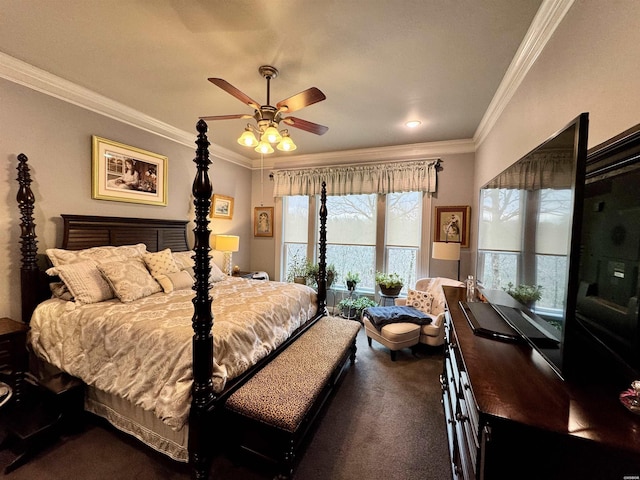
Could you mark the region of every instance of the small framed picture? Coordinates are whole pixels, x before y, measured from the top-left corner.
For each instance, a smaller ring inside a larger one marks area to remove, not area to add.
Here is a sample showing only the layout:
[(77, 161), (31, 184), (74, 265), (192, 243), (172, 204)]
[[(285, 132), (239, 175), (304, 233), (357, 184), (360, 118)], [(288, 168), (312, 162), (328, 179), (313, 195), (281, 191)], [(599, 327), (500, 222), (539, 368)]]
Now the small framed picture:
[(163, 206), (167, 206), (167, 157), (96, 136), (92, 136), (92, 198), (96, 199)]
[(273, 217), (274, 207), (255, 207), (254, 212), (254, 236), (259, 237), (273, 237)]
[(234, 200), (233, 197), (224, 196), (222, 195), (214, 194), (212, 198), (211, 215), (212, 218), (232, 219), (233, 215)]
[(469, 247), (469, 232), (470, 210), (470, 206), (448, 206), (446, 207), (435, 207), (434, 241), (439, 242), (453, 242), (460, 243), (462, 247)]

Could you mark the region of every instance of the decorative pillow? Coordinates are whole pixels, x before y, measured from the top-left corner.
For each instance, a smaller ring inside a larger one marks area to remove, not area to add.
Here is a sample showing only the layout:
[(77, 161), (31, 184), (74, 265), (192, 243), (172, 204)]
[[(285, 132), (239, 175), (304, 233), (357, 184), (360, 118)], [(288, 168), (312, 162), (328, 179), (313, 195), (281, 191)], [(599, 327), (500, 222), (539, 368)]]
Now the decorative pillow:
[(53, 297), (58, 298), (62, 300), (69, 301), (73, 301), (73, 296), (66, 286), (64, 282), (60, 281), (61, 282), (54, 282), (48, 283)]
[(175, 273), (180, 271), (175, 261), (170, 249), (166, 249), (159, 252), (153, 253), (145, 253), (142, 257), (148, 269), (153, 277), (157, 280), (159, 276), (163, 276), (171, 273)]
[(411, 306), (425, 313), (430, 314), (434, 298), (430, 292), (408, 289), (408, 293), (406, 303), (407, 306)]
[(82, 304), (88, 304), (95, 303), (110, 299), (114, 297), (113, 291), (103, 277), (98, 269), (95, 261), (91, 260), (87, 260), (66, 265), (62, 265), (48, 269), (46, 273), (51, 276), (58, 275), (66, 286), (76, 302)]
[(163, 289), (165, 293), (169, 293), (175, 290), (193, 289), (194, 279), (187, 270), (182, 270), (178, 272), (162, 275), (156, 279)]
[(47, 255), (55, 267), (87, 260), (93, 260), (98, 264), (113, 261), (122, 260), (133, 257), (140, 257), (147, 252), (145, 244), (140, 243), (135, 245), (93, 247), (88, 249), (80, 250), (48, 249), (46, 251)]
[[(187, 270), (195, 279), (195, 274), (193, 270), (195, 263), (192, 257), (195, 255), (195, 251), (186, 251), (182, 252), (172, 252), (175, 261), (180, 270)], [(211, 261), (211, 270), (209, 280), (212, 283), (221, 281), (227, 278), (227, 277), (215, 263), (216, 262)]]
[(140, 258), (131, 258), (125, 261), (117, 261), (100, 264), (97, 267), (102, 273), (118, 298), (125, 303), (133, 301), (162, 291), (160, 284), (151, 276), (145, 265), (144, 261)]

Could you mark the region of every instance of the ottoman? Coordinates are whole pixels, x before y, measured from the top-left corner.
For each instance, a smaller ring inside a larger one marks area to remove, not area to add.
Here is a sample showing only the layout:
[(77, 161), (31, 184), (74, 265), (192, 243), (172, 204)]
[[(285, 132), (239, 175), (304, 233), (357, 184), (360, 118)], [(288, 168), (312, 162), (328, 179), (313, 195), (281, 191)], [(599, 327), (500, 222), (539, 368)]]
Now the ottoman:
[(364, 317), (363, 319), (368, 342), (369, 346), (372, 346), (372, 339), (383, 345), (389, 349), (392, 361), (396, 361), (396, 351), (405, 348), (412, 347), (419, 343), (420, 333), (420, 325), (412, 323), (393, 323), (385, 325), (381, 330), (377, 330), (374, 325), (370, 322), (368, 318)]

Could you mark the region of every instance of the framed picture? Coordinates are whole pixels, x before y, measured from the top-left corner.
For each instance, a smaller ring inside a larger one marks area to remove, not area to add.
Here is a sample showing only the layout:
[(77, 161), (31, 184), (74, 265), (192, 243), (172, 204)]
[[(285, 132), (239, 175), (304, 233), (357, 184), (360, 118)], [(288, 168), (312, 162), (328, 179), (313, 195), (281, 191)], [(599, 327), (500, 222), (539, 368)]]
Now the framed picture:
[(259, 237), (273, 237), (273, 217), (274, 207), (255, 207), (254, 212), (254, 236)]
[(92, 136), (92, 198), (96, 199), (164, 206), (167, 206), (167, 178), (168, 158), (154, 153), (99, 137)]
[(445, 207), (435, 207), (435, 218), (434, 241), (441, 242), (452, 242), (461, 243), (461, 247), (469, 247), (469, 232), (470, 210), (469, 206), (450, 206)]
[(234, 201), (233, 197), (224, 196), (222, 195), (214, 194), (212, 198), (211, 213), (211, 217), (214, 218), (232, 219), (233, 215)]

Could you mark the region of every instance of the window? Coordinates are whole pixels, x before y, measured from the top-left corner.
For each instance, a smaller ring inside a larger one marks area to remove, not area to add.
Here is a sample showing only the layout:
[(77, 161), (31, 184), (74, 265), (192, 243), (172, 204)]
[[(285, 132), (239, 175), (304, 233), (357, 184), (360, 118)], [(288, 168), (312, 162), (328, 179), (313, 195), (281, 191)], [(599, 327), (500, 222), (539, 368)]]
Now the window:
[(283, 241), (284, 246), (283, 251), (283, 262), (285, 275), (291, 271), (291, 267), (296, 258), (302, 259), (307, 257), (309, 205), (308, 197), (304, 196), (291, 196), (283, 198), (283, 208), (284, 212), (283, 219), (284, 234)]
[[(359, 272), (361, 279), (357, 289), (367, 292), (375, 291), (375, 272), (379, 270), (398, 273), (405, 281), (405, 287), (415, 284), (419, 269), (423, 207), (423, 195), (420, 191), (380, 195), (376, 194), (327, 196), (327, 265), (333, 264), (340, 274), (334, 286), (344, 288), (344, 275), (349, 272)], [(319, 203), (310, 197), (290, 197), (283, 197), (284, 215), (284, 265), (289, 266), (286, 260), (299, 245), (317, 245), (318, 228), (308, 229), (308, 218), (309, 205)], [(305, 216), (299, 216), (298, 210), (307, 212)], [(291, 209), (294, 202), (299, 209)], [(316, 259), (319, 252), (314, 252)]]

